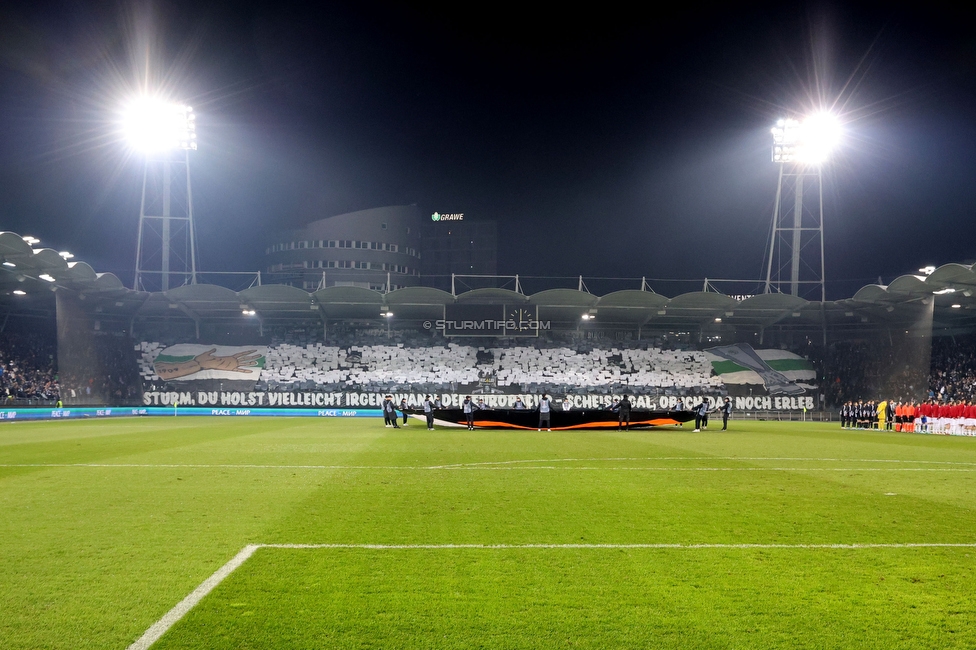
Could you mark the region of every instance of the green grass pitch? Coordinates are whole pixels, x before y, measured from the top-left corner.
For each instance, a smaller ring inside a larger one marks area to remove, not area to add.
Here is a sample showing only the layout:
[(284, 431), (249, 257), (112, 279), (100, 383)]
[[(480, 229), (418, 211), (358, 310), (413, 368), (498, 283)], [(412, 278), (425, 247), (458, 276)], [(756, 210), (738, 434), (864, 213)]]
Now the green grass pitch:
[(426, 430), (419, 421), (402, 430), (385, 429), (380, 420), (209, 418), (187, 417), (0, 424), (0, 647), (7, 649), (68, 648), (125, 648), (249, 544), (328, 544), (348, 547), (259, 548), (152, 646), (159, 648), (976, 648), (976, 439), (841, 430), (837, 425), (734, 421), (730, 432), (684, 430), (540, 432)]

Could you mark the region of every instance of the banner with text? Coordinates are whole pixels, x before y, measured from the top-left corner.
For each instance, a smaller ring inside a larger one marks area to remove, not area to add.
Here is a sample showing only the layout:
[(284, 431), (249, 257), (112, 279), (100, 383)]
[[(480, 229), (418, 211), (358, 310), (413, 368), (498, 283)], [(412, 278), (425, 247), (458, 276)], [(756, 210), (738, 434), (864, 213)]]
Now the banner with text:
[[(210, 391), (146, 391), (143, 396), (145, 406), (164, 406), (306, 408), (380, 408), (386, 393), (368, 392), (328, 392), (306, 391), (284, 392)], [(813, 396), (761, 396), (757, 397), (734, 397), (734, 410), (809, 410), (815, 408)], [(680, 407), (687, 409), (704, 401), (712, 408), (716, 408), (724, 398), (717, 396), (679, 397), (630, 393), (630, 399), (635, 409), (665, 410)], [(485, 395), (481, 398), (487, 408), (514, 408), (518, 398), (528, 408), (536, 408), (540, 395), (528, 394), (524, 395)], [(568, 395), (564, 398), (572, 409), (601, 409), (610, 407), (615, 395)], [(426, 395), (422, 393), (397, 392), (392, 394), (397, 405), (405, 398), (409, 408), (420, 408)], [(466, 395), (455, 393), (440, 393), (431, 396), (440, 400), (444, 407), (459, 407)], [(564, 397), (556, 395), (557, 408)]]

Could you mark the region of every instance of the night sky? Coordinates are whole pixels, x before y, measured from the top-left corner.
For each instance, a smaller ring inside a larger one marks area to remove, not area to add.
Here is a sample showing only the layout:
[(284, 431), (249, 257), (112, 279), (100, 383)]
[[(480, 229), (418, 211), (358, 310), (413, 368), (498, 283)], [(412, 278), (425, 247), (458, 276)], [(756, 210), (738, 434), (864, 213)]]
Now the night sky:
[(380, 4), (310, 9), (305, 4), (161, 2), (155, 4), (34, 2), (0, 7), (0, 229), (29, 234), (131, 284), (142, 165), (115, 136), (117, 110), (143, 79), (148, 50), (152, 82), (195, 107), (201, 148), (191, 156), (200, 263), (204, 270), (257, 270), (271, 232), (335, 214), (385, 205), (416, 203), (424, 212), (456, 212), (499, 222), (499, 272), (527, 275), (674, 278), (760, 278), (778, 171), (770, 161), (770, 125), (787, 112), (833, 106), (846, 121), (845, 145), (826, 170), (825, 192), (828, 298), (848, 297), (861, 285), (935, 264), (976, 259), (976, 50), (969, 17), (935, 7), (910, 11), (878, 5), (760, 5), (641, 11), (607, 8), (531, 10), (527, 5), (461, 5), (448, 13)]

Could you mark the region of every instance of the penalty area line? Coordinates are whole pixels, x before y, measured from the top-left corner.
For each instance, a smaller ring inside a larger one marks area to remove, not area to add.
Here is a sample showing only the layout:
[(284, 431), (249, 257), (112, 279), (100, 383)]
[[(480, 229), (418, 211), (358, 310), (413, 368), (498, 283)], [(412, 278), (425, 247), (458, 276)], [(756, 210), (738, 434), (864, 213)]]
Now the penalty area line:
[(221, 567), (148, 629), (142, 636), (129, 646), (127, 650), (146, 650), (152, 645), (167, 631), (182, 618), (220, 583), (247, 560), (261, 545), (247, 545), (229, 561)]
[(832, 543), (810, 544), (742, 543), (706, 543), (692, 544), (670, 543), (631, 543), (501, 544), (301, 544), (272, 543), (266, 544), (249, 544), (150, 627), (143, 635), (129, 646), (126, 650), (147, 650), (217, 586), (261, 548), (284, 549), (419, 550), (473, 550), (594, 549), (705, 550), (709, 549), (746, 550), (834, 550), (889, 549), (966, 548), (976, 548), (976, 543), (924, 543)]

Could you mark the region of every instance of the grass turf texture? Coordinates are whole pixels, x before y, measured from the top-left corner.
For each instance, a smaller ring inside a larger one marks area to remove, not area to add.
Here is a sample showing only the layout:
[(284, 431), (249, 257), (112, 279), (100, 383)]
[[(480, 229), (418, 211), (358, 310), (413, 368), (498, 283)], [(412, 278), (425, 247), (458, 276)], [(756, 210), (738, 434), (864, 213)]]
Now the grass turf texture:
[[(158, 418), (0, 425), (0, 645), (4, 648), (124, 648), (247, 544), (723, 544), (976, 543), (976, 440), (878, 432), (841, 431), (836, 425), (734, 422), (732, 431), (568, 432), (428, 431), (418, 422), (402, 430), (385, 429), (378, 420)], [(746, 548), (260, 549), (152, 647), (156, 648), (705, 647), (966, 647), (976, 647), (976, 548)]]

